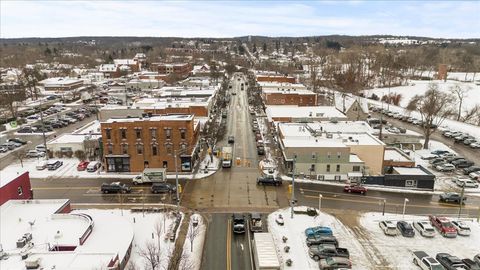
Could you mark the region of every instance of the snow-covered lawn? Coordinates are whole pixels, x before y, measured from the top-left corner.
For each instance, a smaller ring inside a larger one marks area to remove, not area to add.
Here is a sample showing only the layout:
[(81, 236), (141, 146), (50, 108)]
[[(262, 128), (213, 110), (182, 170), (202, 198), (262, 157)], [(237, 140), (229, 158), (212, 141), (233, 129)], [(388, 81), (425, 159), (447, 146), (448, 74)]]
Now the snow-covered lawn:
[[(352, 263), (353, 269), (373, 269), (371, 264), (367, 258), (364, 250), (352, 231), (331, 215), (323, 213), (316, 217), (313, 217), (305, 215), (295, 214), (293, 219), (290, 218), (290, 208), (285, 208), (272, 213), (268, 217), (268, 222), (269, 230), (272, 234), (277, 250), (277, 254), (281, 264), (284, 269), (319, 269), (318, 263), (309, 257), (308, 252), (308, 248), (306, 244), (305, 229), (309, 227), (320, 226), (329, 226), (333, 231), (333, 233), (339, 242), (339, 247), (346, 248), (349, 250), (350, 256)], [(280, 226), (274, 221), (279, 214), (282, 214), (285, 226)], [(290, 259), (294, 262), (291, 267), (285, 265), (286, 259)], [(282, 237), (284, 236), (288, 238), (287, 242), (283, 244)], [(284, 250), (285, 245), (290, 247), (288, 254)], [(305, 209), (307, 207), (296, 207), (296, 210)]]
[[(190, 219), (189, 227), (187, 232), (187, 236), (184, 243), (183, 248), (183, 255), (181, 259), (180, 265), (182, 269), (187, 269), (196, 270), (200, 269), (202, 258), (204, 244), (206, 232), (206, 227), (203, 219), (201, 215), (197, 214), (193, 214)], [(196, 220), (198, 225), (193, 227), (193, 221)], [(190, 243), (193, 242), (193, 245)]]
[[(474, 255), (480, 253), (480, 224), (474, 221), (466, 221), (471, 229), (471, 236), (459, 236), (456, 238), (445, 238), (438, 234), (433, 238), (425, 238), (419, 235), (417, 230), (414, 238), (406, 238), (400, 235), (395, 237), (386, 236), (379, 227), (378, 223), (382, 220), (390, 220), (395, 222), (402, 219), (402, 215), (386, 214), (383, 217), (381, 213), (366, 213), (360, 218), (361, 230), (370, 240), (371, 245), (375, 248), (375, 252), (379, 252), (382, 257), (388, 261), (390, 265), (390, 269), (419, 269), (412, 263), (412, 251), (424, 251), (431, 256), (435, 257), (437, 253), (445, 252), (462, 258), (468, 258), (472, 259)], [(428, 217), (406, 215), (404, 220), (410, 223), (416, 220), (428, 220)]]

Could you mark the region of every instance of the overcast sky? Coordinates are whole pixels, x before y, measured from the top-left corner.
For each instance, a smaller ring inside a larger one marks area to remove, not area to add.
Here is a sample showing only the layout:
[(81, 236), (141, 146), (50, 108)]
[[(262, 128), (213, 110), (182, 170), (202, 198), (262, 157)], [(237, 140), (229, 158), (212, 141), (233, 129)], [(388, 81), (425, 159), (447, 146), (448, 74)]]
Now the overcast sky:
[(138, 1), (25, 1), (0, 0), (0, 38), (28, 37), (112, 36), (229, 37), (252, 35), (279, 36), (304, 36), (337, 34), (352, 35), (367, 35), (382, 34), (423, 36), (441, 38), (480, 38), (480, 1), (400, 1), (396, 2), (364, 1), (231, 1), (224, 2), (216, 1), (178, 1), (172, 2)]

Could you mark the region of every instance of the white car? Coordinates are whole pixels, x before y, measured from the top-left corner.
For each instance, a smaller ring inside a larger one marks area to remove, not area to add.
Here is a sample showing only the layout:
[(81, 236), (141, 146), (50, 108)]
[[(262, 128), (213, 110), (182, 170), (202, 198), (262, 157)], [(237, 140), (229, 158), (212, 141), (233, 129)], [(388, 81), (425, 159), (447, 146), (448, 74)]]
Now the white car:
[(45, 152), (40, 151), (36, 150), (30, 150), (26, 153), (26, 157), (30, 158), (34, 158), (43, 157), (45, 156)]
[(444, 158), (449, 157), (455, 157), (456, 155), (456, 154), (448, 152), (448, 153), (441, 154), (440, 157)]
[(438, 171), (445, 172), (450, 172), (455, 171), (456, 167), (452, 164), (448, 163), (440, 165), (439, 165), (435, 167)]
[(471, 180), (467, 178), (456, 178), (455, 180), (455, 184), (460, 187), (462, 187), (466, 181)]
[(464, 180), (462, 187), (469, 188), (478, 188), (479, 186), (479, 185), (476, 181), (468, 179), (465, 182)]
[(46, 148), (45, 145), (41, 144), (39, 146), (38, 144), (35, 148), (36, 151), (42, 152), (46, 152)]
[(392, 236), (397, 236), (399, 233), (395, 224), (391, 221), (381, 221), (379, 224), (380, 227), (383, 231), (385, 235)]
[(473, 172), (469, 174), (469, 177), (474, 180), (480, 180), (480, 171), (476, 171), (478, 172)]
[(457, 231), (458, 235), (465, 236), (469, 236), (471, 231), (470, 232), (470, 228), (465, 222), (461, 221), (451, 221), (451, 222)]
[(433, 237), (435, 236), (435, 232), (434, 228), (431, 225), (429, 221), (417, 221), (413, 223), (413, 227), (424, 237)]

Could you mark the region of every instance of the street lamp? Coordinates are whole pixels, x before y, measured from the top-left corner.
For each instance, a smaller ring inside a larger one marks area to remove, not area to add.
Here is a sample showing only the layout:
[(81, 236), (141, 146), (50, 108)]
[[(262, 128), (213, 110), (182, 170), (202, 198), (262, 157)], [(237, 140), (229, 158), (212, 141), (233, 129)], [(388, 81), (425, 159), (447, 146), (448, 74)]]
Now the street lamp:
[(177, 159), (177, 150), (174, 150), (174, 159), (175, 165), (176, 183), (176, 197), (177, 211), (178, 213), (180, 200), (179, 195), (179, 189), (178, 176)]
[(405, 197), (404, 202), (402, 214), (403, 217), (401, 218), (404, 219), (406, 207), (407, 202), (409, 202), (409, 200), (410, 199), (406, 198)]
[(386, 199), (383, 199), (383, 203), (382, 216), (384, 216), (385, 212), (386, 203)]
[(319, 215), (321, 211), (321, 210), (322, 196), (323, 198), (322, 194), (319, 194)]

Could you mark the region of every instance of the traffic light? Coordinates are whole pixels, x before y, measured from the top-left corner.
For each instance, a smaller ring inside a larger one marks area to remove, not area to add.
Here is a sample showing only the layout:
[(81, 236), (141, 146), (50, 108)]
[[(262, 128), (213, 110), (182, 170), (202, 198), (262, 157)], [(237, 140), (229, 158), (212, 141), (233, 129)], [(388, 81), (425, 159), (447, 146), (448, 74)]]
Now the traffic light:
[(182, 193), (182, 188), (181, 184), (178, 184), (178, 192), (181, 193)]

